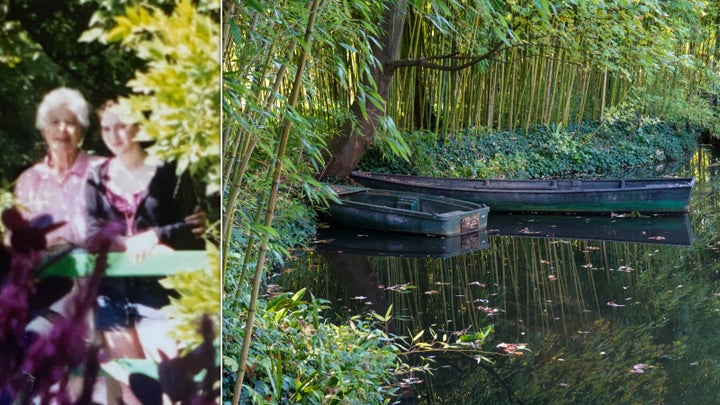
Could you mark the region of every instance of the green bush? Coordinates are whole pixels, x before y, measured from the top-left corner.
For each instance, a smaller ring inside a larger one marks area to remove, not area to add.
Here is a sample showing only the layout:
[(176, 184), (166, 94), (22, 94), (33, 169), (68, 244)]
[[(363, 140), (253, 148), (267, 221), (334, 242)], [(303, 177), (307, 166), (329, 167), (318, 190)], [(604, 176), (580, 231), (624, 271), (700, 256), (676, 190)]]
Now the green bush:
[[(407, 135), (412, 155), (410, 163), (390, 157), (387, 152), (378, 148), (372, 148), (360, 162), (359, 168), (363, 170), (454, 177), (466, 177), (477, 178), (488, 177), (528, 179), (585, 176), (601, 176), (618, 170), (642, 167), (651, 168), (660, 163), (681, 159), (697, 145), (698, 132), (691, 128), (681, 127), (649, 117), (631, 120), (612, 120), (599, 127), (597, 122), (563, 127), (540, 126), (527, 133), (523, 131), (504, 131), (489, 133), (481, 129), (469, 129), (444, 139), (436, 139), (435, 135), (415, 132)], [(654, 173), (644, 174), (651, 177)]]
[[(283, 293), (267, 300), (260, 300), (255, 322), (256, 327), (248, 360), (248, 366), (241, 403), (268, 404), (306, 403), (310, 404), (343, 403), (386, 403), (392, 396), (392, 386), (399, 349), (394, 345), (393, 340), (370, 321), (359, 316), (344, 325), (334, 325), (323, 318), (320, 312), (326, 309), (325, 301), (312, 297), (310, 301), (301, 300), (305, 293), (304, 289), (295, 294)], [(234, 387), (240, 348), (244, 331), (243, 319), (226, 316), (224, 336), (226, 343), (224, 353), (224, 386)], [(247, 313), (247, 308), (241, 308), (239, 313)], [(229, 395), (232, 390), (225, 390), (225, 395)]]

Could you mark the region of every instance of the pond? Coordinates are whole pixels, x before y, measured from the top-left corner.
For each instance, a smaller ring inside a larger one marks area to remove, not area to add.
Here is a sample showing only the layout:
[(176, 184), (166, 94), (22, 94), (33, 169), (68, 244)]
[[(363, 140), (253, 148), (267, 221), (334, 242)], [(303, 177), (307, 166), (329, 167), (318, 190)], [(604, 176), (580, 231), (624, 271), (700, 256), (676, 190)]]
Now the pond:
[(429, 404), (487, 403), (492, 404), (635, 403), (712, 403), (720, 390), (720, 265), (719, 218), (720, 183), (710, 149), (702, 148), (681, 167), (673, 169), (673, 175), (697, 177), (688, 215), (674, 218), (590, 218), (502, 216), (490, 213), (488, 231), (472, 238), (418, 239), (396, 236), (385, 238), (359, 230), (329, 230), (334, 245), (319, 243), (317, 249), (302, 256), (275, 281), (290, 292), (305, 287), (317, 297), (328, 299), (334, 313), (344, 317), (372, 310), (384, 315), (391, 307), (393, 317), (386, 331), (409, 338), (422, 332), (427, 341), (456, 341), (458, 337), (492, 329), (479, 351), (439, 351), (413, 354), (409, 359), (417, 363), (431, 361), (432, 374), (418, 372), (406, 376), (407, 391), (397, 402)]

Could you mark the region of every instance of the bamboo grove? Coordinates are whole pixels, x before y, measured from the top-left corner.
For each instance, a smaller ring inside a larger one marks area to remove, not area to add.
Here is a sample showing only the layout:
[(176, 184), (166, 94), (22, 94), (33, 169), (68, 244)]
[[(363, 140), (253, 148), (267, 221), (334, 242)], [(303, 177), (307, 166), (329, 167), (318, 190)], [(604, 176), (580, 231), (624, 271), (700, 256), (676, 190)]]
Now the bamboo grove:
[[(344, 149), (359, 148), (356, 136), (334, 150), (330, 141), (370, 127), (369, 144), (387, 145), (401, 160), (409, 151), (402, 136), (413, 131), (426, 131), (434, 136), (454, 137), (471, 128), (530, 130), (538, 125), (562, 127), (572, 123), (601, 122), (617, 115), (627, 119), (655, 116), (665, 120), (702, 125), (717, 134), (718, 117), (712, 106), (720, 90), (717, 60), (720, 55), (720, 5), (717, 1), (689, 0), (666, 2), (656, 0), (564, 1), (419, 0), (356, 2), (338, 0), (284, 1), (241, 0), (224, 2), (223, 33), (223, 175), (224, 195), (222, 267), (225, 280), (225, 312), (234, 313), (251, 296), (248, 336), (252, 333), (252, 309), (267, 262), (280, 263), (288, 257), (288, 249), (302, 239), (303, 230), (280, 228), (279, 223), (313, 218), (311, 212), (298, 207), (297, 201), (319, 202), (332, 196), (318, 180), (328, 160)], [(242, 385), (243, 359), (236, 388)], [(397, 54), (382, 53), (397, 48)]]

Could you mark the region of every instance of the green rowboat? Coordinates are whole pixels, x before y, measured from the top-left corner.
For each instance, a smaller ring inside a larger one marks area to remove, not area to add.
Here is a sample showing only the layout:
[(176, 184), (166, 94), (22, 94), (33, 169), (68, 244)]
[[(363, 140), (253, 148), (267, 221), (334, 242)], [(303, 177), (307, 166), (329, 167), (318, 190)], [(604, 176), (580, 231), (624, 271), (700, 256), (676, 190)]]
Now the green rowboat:
[(694, 178), (626, 179), (614, 180), (579, 180), (569, 179), (547, 180), (494, 180), (446, 178), (385, 174), (353, 171), (349, 177), (364, 186), (378, 189), (429, 194), (486, 204), (495, 212), (584, 213), (625, 213), (632, 212), (662, 214), (682, 214), (688, 211), (689, 198), (695, 182)]
[(489, 209), (486, 205), (443, 197), (396, 191), (376, 190), (365, 188), (335, 185), (331, 186), (338, 196), (340, 202), (330, 202), (327, 212), (327, 219), (334, 224), (359, 228), (425, 235), (452, 236), (475, 232), (486, 228)]

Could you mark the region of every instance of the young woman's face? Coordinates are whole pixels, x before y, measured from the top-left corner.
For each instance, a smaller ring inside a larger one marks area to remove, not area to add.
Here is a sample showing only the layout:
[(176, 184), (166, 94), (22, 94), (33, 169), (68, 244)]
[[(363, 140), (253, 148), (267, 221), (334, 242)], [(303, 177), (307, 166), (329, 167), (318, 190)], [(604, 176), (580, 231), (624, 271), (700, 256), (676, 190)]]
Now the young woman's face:
[(135, 137), (140, 127), (136, 124), (127, 124), (121, 120), (118, 116), (109, 109), (107, 109), (102, 114), (100, 118), (100, 122), (102, 137), (105, 144), (112, 154), (116, 156), (141, 151), (140, 145), (135, 141)]
[(51, 152), (59, 152), (72, 153), (78, 151), (82, 135), (83, 129), (74, 113), (64, 106), (60, 106), (47, 114), (44, 127), (41, 132)]

